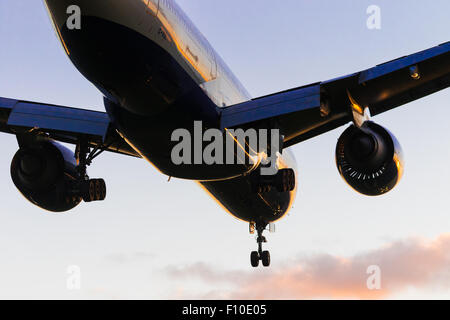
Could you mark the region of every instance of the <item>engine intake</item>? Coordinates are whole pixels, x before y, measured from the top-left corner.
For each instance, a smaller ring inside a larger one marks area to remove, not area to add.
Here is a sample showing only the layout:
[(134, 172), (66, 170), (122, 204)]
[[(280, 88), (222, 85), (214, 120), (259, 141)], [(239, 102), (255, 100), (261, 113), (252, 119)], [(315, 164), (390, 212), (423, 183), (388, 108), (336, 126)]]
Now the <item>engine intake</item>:
[(73, 152), (61, 145), (53, 141), (50, 140), (42, 142), (38, 142), (32, 146), (22, 147), (15, 155), (11, 164), (11, 176), (14, 183), (20, 192), (32, 203), (44, 209), (54, 212), (64, 212), (72, 209), (81, 202), (81, 197), (72, 192), (78, 178), (78, 174), (76, 168), (76, 161)]
[(400, 145), (394, 135), (385, 128), (370, 121), (367, 121), (359, 128), (353, 125), (346, 129), (339, 139), (336, 148), (336, 164), (341, 176), (350, 186), (358, 192), (370, 196), (377, 196), (388, 192), (396, 186), (402, 177), (404, 164)]

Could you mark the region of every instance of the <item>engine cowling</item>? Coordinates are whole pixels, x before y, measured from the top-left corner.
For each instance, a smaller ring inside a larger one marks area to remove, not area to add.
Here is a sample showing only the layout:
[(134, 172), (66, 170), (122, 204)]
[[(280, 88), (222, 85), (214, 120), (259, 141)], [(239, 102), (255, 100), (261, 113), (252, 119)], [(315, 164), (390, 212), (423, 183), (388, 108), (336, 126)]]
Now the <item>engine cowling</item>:
[(20, 148), (14, 157), (11, 163), (11, 176), (15, 185), (22, 194), (31, 202), (40, 208), (55, 212), (64, 212), (72, 209), (78, 205), (81, 201), (81, 197), (72, 192), (73, 187), (78, 177), (74, 153), (60, 144), (50, 140), (46, 141), (38, 142), (32, 145)]
[(353, 125), (346, 129), (339, 139), (336, 148), (336, 162), (339, 172), (342, 177), (353, 189), (362, 194), (370, 196), (376, 196), (384, 194), (393, 189), (398, 183), (402, 177), (404, 165), (401, 147), (394, 135), (386, 129), (379, 125), (371, 121), (367, 121), (359, 128)]

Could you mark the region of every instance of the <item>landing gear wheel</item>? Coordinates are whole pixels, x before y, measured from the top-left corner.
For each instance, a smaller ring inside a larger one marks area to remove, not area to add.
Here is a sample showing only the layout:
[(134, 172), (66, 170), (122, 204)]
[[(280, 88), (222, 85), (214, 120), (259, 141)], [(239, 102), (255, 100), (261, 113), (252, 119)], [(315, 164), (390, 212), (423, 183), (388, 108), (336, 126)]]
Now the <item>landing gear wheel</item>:
[(106, 197), (106, 184), (104, 180), (102, 179), (90, 179), (92, 180), (87, 180), (82, 182), (82, 197), (85, 202), (99, 201), (103, 201)]
[(282, 192), (287, 192), (291, 191), (295, 189), (295, 173), (293, 169), (282, 169), (278, 171), (276, 178), (276, 185), (277, 191)]
[(270, 266), (270, 252), (268, 251), (263, 251), (261, 255), (261, 258), (263, 266), (266, 267)]
[(104, 180), (102, 179), (94, 179), (95, 183), (95, 195), (96, 201), (101, 201), (105, 200), (106, 196), (106, 184)]
[(92, 180), (86, 180), (81, 182), (81, 195), (84, 202), (91, 202), (95, 200), (95, 182), (94, 184)]
[(250, 179), (251, 186), (252, 192), (261, 194), (270, 192), (275, 189), (278, 192), (289, 192), (294, 190), (296, 185), (296, 180), (295, 171), (291, 168), (280, 169), (275, 175), (262, 175), (259, 171), (255, 171), (251, 174)]
[(272, 189), (273, 188), (269, 185), (259, 185), (257, 188), (257, 193), (261, 193), (259, 194), (265, 193), (269, 193)]
[(260, 261), (259, 253), (256, 251), (252, 251), (250, 257), (250, 259), (252, 267), (256, 267), (255, 268), (259, 266), (259, 259)]

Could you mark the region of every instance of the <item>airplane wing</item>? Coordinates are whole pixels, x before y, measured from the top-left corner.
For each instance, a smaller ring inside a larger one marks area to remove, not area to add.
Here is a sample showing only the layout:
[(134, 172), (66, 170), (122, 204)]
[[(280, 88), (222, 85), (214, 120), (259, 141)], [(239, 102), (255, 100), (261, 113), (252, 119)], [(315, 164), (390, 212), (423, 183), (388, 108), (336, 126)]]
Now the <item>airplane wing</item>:
[(16, 135), (31, 132), (38, 134), (44, 134), (55, 140), (68, 143), (76, 144), (80, 138), (84, 138), (88, 145), (95, 150), (103, 150), (136, 157), (141, 157), (138, 153), (132, 149), (116, 131), (110, 122), (108, 115), (106, 113), (81, 109), (10, 99), (0, 97), (0, 132), (8, 133)]
[(353, 107), (369, 108), (371, 115), (376, 115), (449, 87), (450, 83), (450, 41), (430, 49), (384, 63), (369, 69), (332, 80), (316, 83), (258, 98), (239, 104), (224, 108), (221, 115), (221, 128), (246, 127), (257, 127), (263, 123), (276, 123), (284, 137), (284, 148), (295, 144), (336, 128), (353, 120)]
[[(285, 138), (284, 147), (290, 146), (341, 126), (353, 120), (352, 104), (367, 107), (372, 115), (376, 115), (446, 88), (450, 86), (450, 41), (430, 49), (381, 64), (369, 69), (338, 78), (308, 85), (261, 97), (222, 109), (220, 125), (222, 129), (240, 127), (257, 127), (263, 123), (275, 123)], [(140, 157), (114, 129), (106, 113), (46, 104), (10, 99), (0, 97), (0, 132), (15, 134), (29, 132), (42, 133), (58, 141), (75, 144), (83, 136), (91, 147), (136, 157)]]

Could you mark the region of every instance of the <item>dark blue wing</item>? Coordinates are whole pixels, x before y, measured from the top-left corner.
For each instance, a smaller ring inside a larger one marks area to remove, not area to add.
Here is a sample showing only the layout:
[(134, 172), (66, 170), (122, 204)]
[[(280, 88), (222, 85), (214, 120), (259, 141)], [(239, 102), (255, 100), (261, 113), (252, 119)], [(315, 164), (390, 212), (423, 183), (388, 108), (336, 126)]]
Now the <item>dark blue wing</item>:
[(313, 84), (262, 97), (223, 109), (221, 117), (221, 128), (245, 127), (265, 125), (270, 122), (280, 128), (285, 137), (285, 146), (289, 146), (333, 129), (352, 121), (350, 94), (358, 104), (369, 108), (373, 116), (449, 87), (450, 83), (450, 41), (430, 49), (381, 64), (369, 69), (332, 80)]
[(118, 134), (111, 125), (108, 115), (106, 113), (81, 109), (24, 101), (4, 98), (0, 98), (0, 131), (13, 134), (17, 134), (28, 132), (44, 133), (56, 140), (69, 143), (76, 143), (79, 138), (84, 138), (93, 147), (104, 147), (108, 151), (135, 156), (139, 156)]

